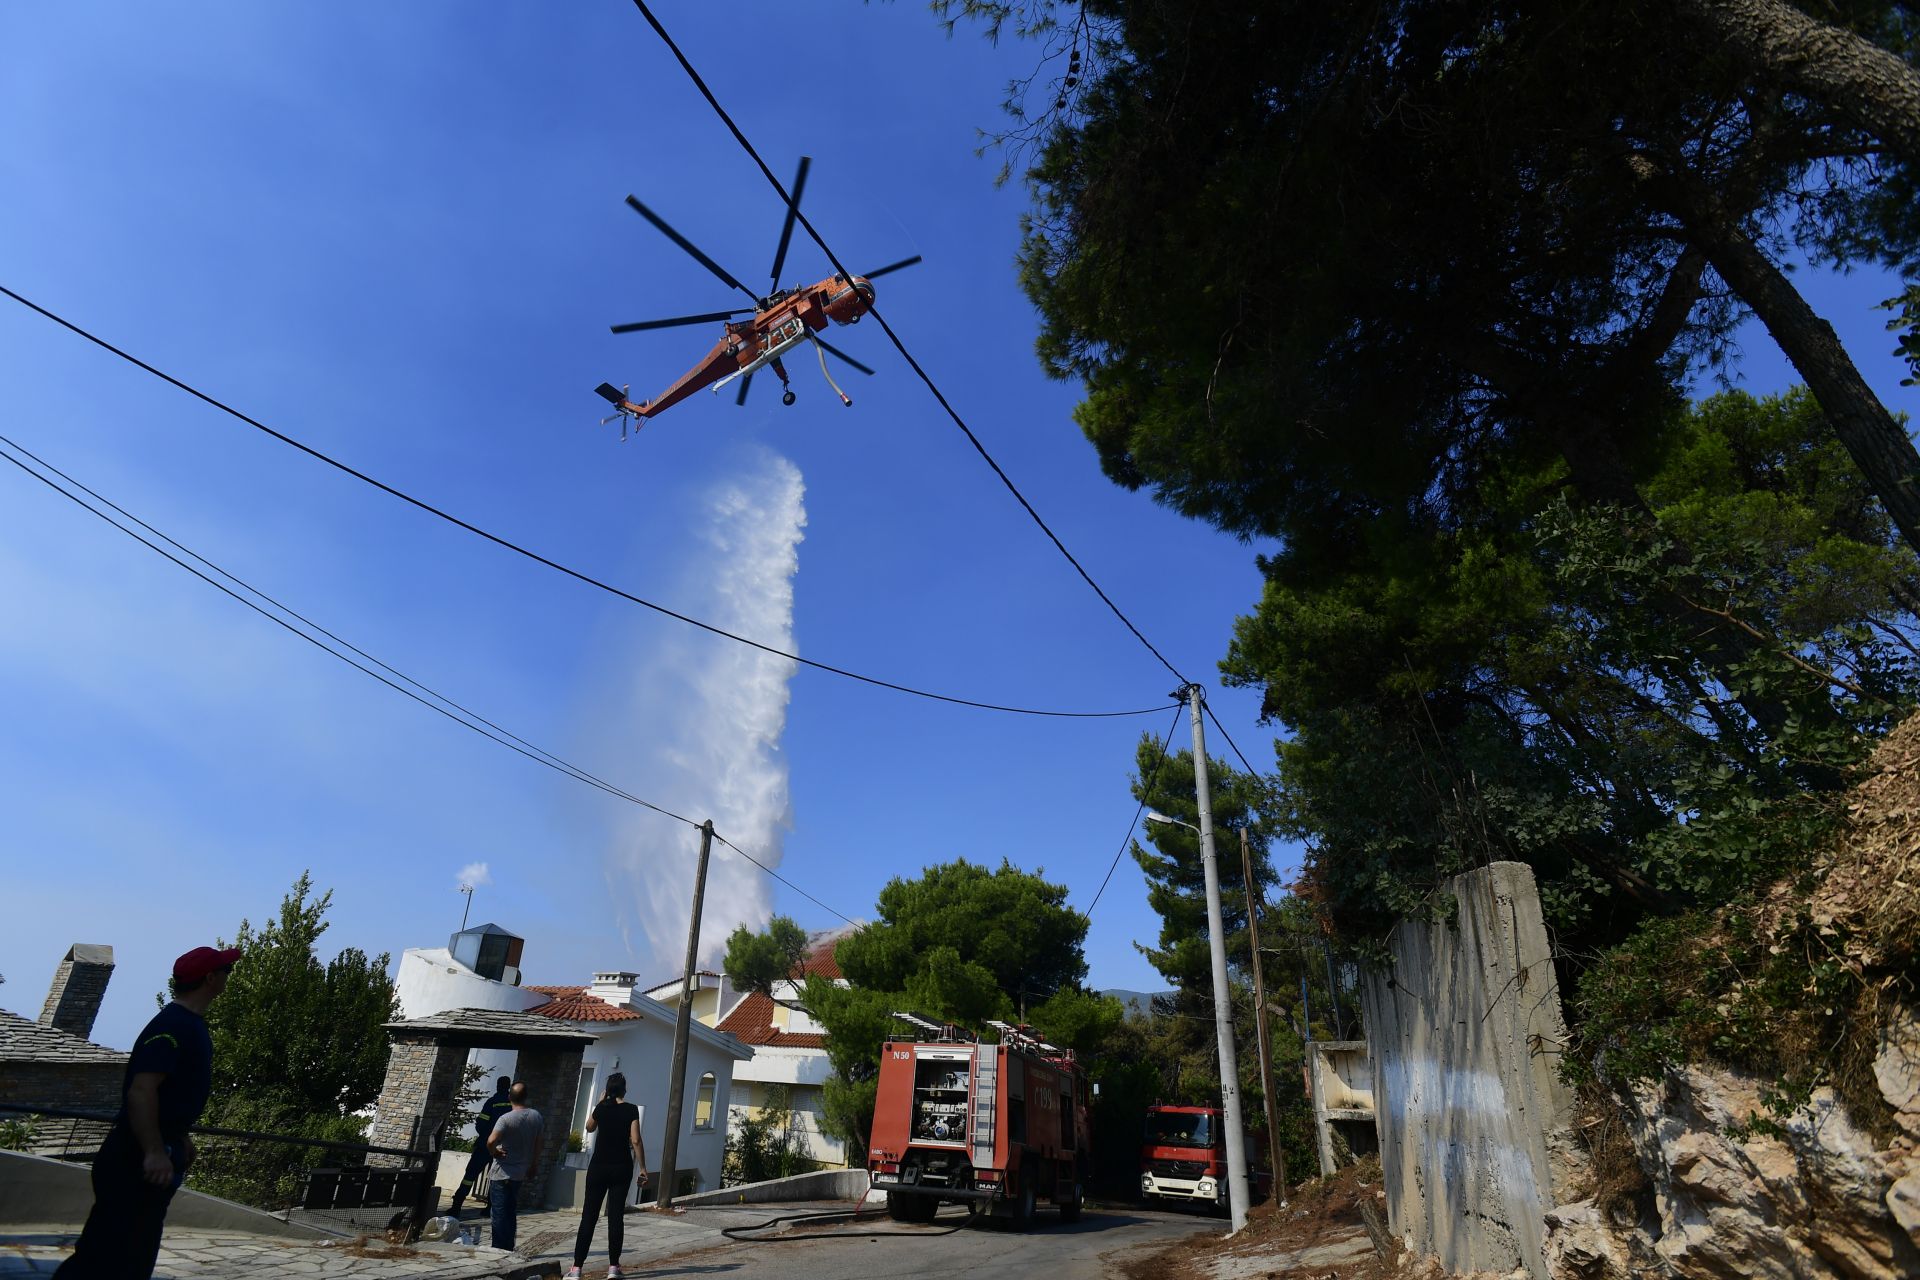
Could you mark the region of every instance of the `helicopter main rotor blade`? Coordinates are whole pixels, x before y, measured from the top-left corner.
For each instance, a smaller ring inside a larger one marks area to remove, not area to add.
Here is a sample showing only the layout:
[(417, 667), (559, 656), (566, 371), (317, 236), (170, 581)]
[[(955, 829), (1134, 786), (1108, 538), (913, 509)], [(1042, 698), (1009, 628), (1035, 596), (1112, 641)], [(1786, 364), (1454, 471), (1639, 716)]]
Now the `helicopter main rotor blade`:
[(790, 193), (790, 199), (773, 266), (771, 290), (778, 290), (781, 272), (795, 225), (799, 206), (811, 163), (811, 158), (802, 155)]
[(811, 339), (827, 352), (860, 371), (868, 375), (874, 375), (876, 371), (836, 348), (819, 337), (815, 336)]
[(659, 319), (611, 326), (610, 331), (616, 334), (727, 320), (734, 316), (751, 312), (753, 308), (741, 308), (728, 311)]
[(736, 406), (744, 406), (754, 373), (749, 372), (742, 378), (739, 390), (736, 396)]
[(744, 286), (733, 276), (630, 193), (626, 198), (626, 203), (651, 223), (671, 240), (725, 283), (742, 292), (757, 302), (758, 296)]
[(917, 254), (908, 258), (865, 273), (865, 278), (871, 280), (886, 274), (915, 265), (923, 261), (923, 257)]

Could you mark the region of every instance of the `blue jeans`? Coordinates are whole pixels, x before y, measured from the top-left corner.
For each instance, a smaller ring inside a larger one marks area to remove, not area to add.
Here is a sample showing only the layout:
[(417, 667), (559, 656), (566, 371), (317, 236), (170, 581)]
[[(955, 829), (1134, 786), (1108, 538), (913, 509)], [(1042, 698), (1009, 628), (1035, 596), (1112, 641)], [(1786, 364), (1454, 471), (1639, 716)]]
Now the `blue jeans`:
[(491, 1228), (490, 1244), (493, 1248), (511, 1251), (515, 1247), (517, 1230), (517, 1205), (521, 1181), (501, 1178), (490, 1182), (489, 1201)]

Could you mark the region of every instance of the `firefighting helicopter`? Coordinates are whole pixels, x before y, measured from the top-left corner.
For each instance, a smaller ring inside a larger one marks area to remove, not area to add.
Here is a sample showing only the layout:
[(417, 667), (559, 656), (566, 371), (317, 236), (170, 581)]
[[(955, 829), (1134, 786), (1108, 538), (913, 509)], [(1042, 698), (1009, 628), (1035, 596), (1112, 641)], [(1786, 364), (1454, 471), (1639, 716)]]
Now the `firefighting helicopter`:
[(770, 293), (755, 294), (636, 197), (627, 195), (626, 204), (727, 285), (747, 295), (753, 305), (730, 310), (612, 325), (615, 334), (723, 321), (725, 331), (706, 356), (654, 399), (635, 403), (624, 389), (602, 382), (595, 391), (616, 409), (601, 425), (620, 419), (624, 440), (629, 419), (637, 426), (704, 388), (718, 389), (738, 379), (737, 404), (744, 404), (755, 372), (769, 366), (783, 384), (782, 403), (790, 406), (797, 400), (781, 358), (805, 341), (814, 344), (826, 380), (846, 407), (853, 403), (828, 372), (825, 357), (830, 354), (868, 376), (876, 371), (818, 337), (830, 322), (853, 325), (872, 307), (875, 295), (871, 280), (923, 261), (919, 254), (849, 279), (839, 273), (807, 286), (782, 289), (779, 283), (811, 161), (802, 156), (791, 190), (791, 198), (772, 267)]

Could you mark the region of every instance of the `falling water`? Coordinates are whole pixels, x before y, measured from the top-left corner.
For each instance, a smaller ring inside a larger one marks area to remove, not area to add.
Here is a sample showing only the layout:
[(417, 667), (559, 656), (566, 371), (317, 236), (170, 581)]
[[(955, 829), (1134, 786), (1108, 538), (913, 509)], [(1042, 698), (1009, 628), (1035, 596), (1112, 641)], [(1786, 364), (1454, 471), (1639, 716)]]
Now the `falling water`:
[[(695, 819), (712, 817), (716, 830), (769, 866), (777, 866), (791, 818), (788, 765), (780, 749), (795, 662), (711, 636), (682, 633), (643, 657), (634, 672), (643, 751), (641, 792)], [(736, 475), (712, 488), (698, 507), (702, 543), (688, 580), (698, 584), (699, 615), (718, 626), (793, 653), (793, 584), (805, 522), (803, 477), (791, 460), (761, 448)], [(650, 977), (675, 973), (683, 961), (698, 833), (650, 814), (635, 813), (615, 831), (608, 883), (629, 899), (651, 954)], [(702, 964), (717, 964), (729, 933), (742, 922), (757, 928), (772, 914), (774, 881), (716, 841), (710, 862), (701, 941)]]

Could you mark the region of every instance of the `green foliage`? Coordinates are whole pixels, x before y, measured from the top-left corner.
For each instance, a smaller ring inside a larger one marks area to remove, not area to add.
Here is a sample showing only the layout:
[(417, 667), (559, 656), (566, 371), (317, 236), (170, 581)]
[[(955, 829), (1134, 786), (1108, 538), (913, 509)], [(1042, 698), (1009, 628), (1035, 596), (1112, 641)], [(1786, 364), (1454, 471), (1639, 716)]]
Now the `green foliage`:
[(1880, 308), (1895, 313), (1886, 323), (1887, 330), (1898, 335), (1898, 342), (1893, 353), (1907, 365), (1908, 375), (1901, 380), (1901, 386), (1920, 385), (1920, 284), (1908, 283), (1902, 293), (1879, 304)]
[(809, 977), (804, 990), (805, 1006), (826, 1029), (825, 1044), (834, 1073), (824, 1089), (825, 1130), (863, 1150), (870, 1128), (881, 1044), (899, 1027), (891, 1012), (908, 1010), (974, 1027), (989, 1019), (1012, 1017), (1030, 999), (1030, 1015), (1046, 1007), (1064, 1034), (1091, 1035), (1112, 1012), (1077, 990), (1087, 971), (1082, 951), (1088, 921), (1066, 906), (1066, 889), (1005, 863), (993, 870), (962, 860), (927, 868), (917, 880), (892, 879), (879, 896), (876, 922), (838, 942), (835, 959), (851, 985), (842, 988), (816, 974)]
[[(282, 1209), (296, 1202), (301, 1176), (310, 1169), (353, 1163), (353, 1153), (202, 1135), (194, 1139), (198, 1153), (187, 1180), (194, 1190), (266, 1209)], [(291, 1091), (268, 1091), (219, 1097), (202, 1120), (205, 1124), (264, 1133), (355, 1143), (366, 1141), (366, 1121), (360, 1117), (309, 1112)]]
[(34, 1133), (34, 1127), (30, 1118), (17, 1116), (0, 1117), (0, 1150), (26, 1151), (30, 1149)]
[(1027, 1021), (1047, 1042), (1073, 1050), (1083, 1058), (1092, 1056), (1105, 1044), (1125, 1018), (1126, 1010), (1119, 1000), (1080, 989), (1068, 988), (1058, 992), (1027, 1012)]
[(807, 1154), (804, 1137), (797, 1129), (789, 1090), (783, 1085), (768, 1086), (763, 1104), (729, 1128), (723, 1160), (723, 1186), (750, 1183), (786, 1177), (812, 1169), (816, 1164)]
[[(1157, 947), (1134, 945), (1172, 985), (1212, 998), (1209, 930), (1199, 838), (1192, 751), (1184, 750), (1161, 757), (1160, 742), (1148, 733), (1138, 742), (1133, 796), (1148, 808), (1190, 825), (1147, 823), (1143, 829), (1150, 846), (1135, 842), (1130, 850), (1148, 881), (1148, 901), (1162, 920)], [(1247, 833), (1255, 886), (1264, 895), (1275, 883), (1267, 849), (1277, 825), (1274, 816), (1275, 800), (1268, 781), (1209, 758), (1208, 769), (1227, 949), (1236, 969), (1250, 953), (1239, 831)]]
[(1706, 1060), (1734, 1067), (1768, 1081), (1758, 1091), (1764, 1111), (1736, 1121), (1736, 1138), (1755, 1132), (1773, 1132), (1822, 1085), (1832, 1085), (1860, 1124), (1884, 1136), (1894, 1131), (1890, 1112), (1872, 1077), (1878, 1003), (1888, 978), (1860, 964), (1856, 932), (1846, 919), (1814, 918), (1805, 904), (1813, 879), (1757, 897), (1749, 895), (1730, 907), (1649, 922), (1580, 976), (1576, 1003), (1582, 1048), (1565, 1059), (1565, 1072), (1577, 1086), (1600, 1082), (1615, 1087), (1659, 1078), (1668, 1069)]
[[(354, 1116), (377, 1099), (384, 1077), (389, 1047), (383, 1024), (399, 1016), (386, 954), (371, 958), (349, 947), (322, 964), (316, 946), (326, 930), (331, 891), (314, 898), (311, 877), (302, 873), (271, 922), (258, 929), (243, 920), (234, 943), (242, 952), (224, 993), (209, 1006), (208, 1021), (214, 1044), (212, 1099), (202, 1122), (214, 1126), (344, 1141), (364, 1141), (364, 1121)], [(340, 1161), (341, 1155), (252, 1141), (208, 1139), (190, 1178), (196, 1189), (268, 1208), (290, 1204), (301, 1170)]]
[(774, 984), (790, 977), (797, 971), (807, 954), (808, 938), (806, 933), (792, 918), (776, 915), (770, 919), (765, 929), (757, 933), (739, 925), (729, 938), (723, 969), (737, 989), (771, 995)]
[(285, 1094), (299, 1113), (342, 1116), (366, 1108), (379, 1096), (389, 1050), (383, 1025), (399, 1016), (387, 953), (370, 958), (356, 948), (345, 948), (324, 964), (316, 953), (332, 898), (331, 890), (313, 898), (311, 877), (304, 872), (282, 903), (277, 918), (258, 930), (244, 919), (234, 943), (242, 952), (224, 994), (211, 1005), (207, 1018), (214, 1042), (214, 1098)]
[(1483, 491), (1475, 526), (1455, 532), (1386, 530), (1329, 563), (1290, 553), (1273, 559), (1259, 611), (1241, 622), (1226, 667), (1230, 680), (1264, 686), (1268, 708), (1296, 730), (1279, 748), (1280, 829), (1308, 844), (1314, 889), (1349, 936), (1378, 937), (1395, 917), (1424, 910), (1439, 879), (1499, 857), (1533, 864), (1551, 923), (1571, 946), (1616, 938), (1642, 913), (1719, 900), (1774, 872), (1821, 835), (1827, 812), (1819, 801), (1916, 695), (1913, 603), (1920, 574), (1804, 393), (1759, 400), (1732, 392), (1666, 418), (1645, 463), (1641, 507), (1578, 502), (1552, 469)]
[[(1085, 978), (1086, 967), (1081, 950), (1087, 927), (1085, 919), (1066, 907), (1067, 889), (1006, 863), (993, 870), (962, 859), (928, 868), (917, 880), (892, 879), (879, 895), (877, 923), (844, 938), (835, 954), (842, 970), (854, 986), (905, 993), (914, 979), (930, 983), (929, 996), (950, 995), (976, 1004), (985, 998), (979, 984), (989, 980), (1013, 1006), (1023, 993), (1040, 997)], [(931, 958), (937, 952), (943, 961), (970, 966), (975, 970), (946, 987)], [(957, 1012), (941, 1007), (929, 1011), (952, 1017)]]

